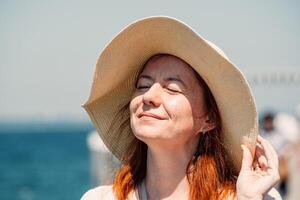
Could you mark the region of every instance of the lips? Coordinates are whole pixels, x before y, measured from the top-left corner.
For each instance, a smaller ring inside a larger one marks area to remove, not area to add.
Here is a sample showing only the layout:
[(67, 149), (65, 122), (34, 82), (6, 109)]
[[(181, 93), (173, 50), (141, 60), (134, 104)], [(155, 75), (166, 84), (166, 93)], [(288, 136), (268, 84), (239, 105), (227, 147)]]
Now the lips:
[(149, 117), (154, 118), (160, 120), (164, 120), (167, 118), (154, 114), (155, 113), (143, 112), (139, 114), (138, 117), (138, 118), (145, 117)]

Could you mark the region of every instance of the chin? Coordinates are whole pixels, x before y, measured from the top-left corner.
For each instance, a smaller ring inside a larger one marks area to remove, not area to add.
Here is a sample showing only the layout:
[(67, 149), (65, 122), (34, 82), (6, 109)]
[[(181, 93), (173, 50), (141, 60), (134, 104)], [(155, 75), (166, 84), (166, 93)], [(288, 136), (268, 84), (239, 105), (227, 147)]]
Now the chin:
[(143, 131), (142, 132), (140, 128), (138, 132), (133, 132), (136, 138), (142, 141), (148, 145), (154, 142), (156, 142), (155, 143), (164, 141), (166, 142), (170, 142), (177, 138), (175, 136), (175, 135), (166, 134), (166, 133), (170, 133), (170, 131), (164, 131), (160, 130), (160, 131), (147, 130), (143, 129)]
[(143, 141), (143, 139), (152, 139), (161, 138), (161, 134), (157, 133), (159, 132), (149, 131), (143, 131), (139, 130), (138, 132), (133, 132), (135, 136), (136, 137), (141, 140)]

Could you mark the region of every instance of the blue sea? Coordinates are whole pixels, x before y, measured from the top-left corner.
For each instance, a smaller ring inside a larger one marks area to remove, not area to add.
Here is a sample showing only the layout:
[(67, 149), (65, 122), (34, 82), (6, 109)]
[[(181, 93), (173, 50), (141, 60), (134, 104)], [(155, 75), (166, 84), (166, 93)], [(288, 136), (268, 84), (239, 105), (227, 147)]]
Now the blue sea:
[(0, 200), (38, 200), (42, 199), (47, 200), (52, 200), (56, 199), (65, 200), (78, 199), (91, 187), (90, 180), (90, 171), (89, 152), (86, 143), (86, 136), (92, 130), (92, 126), (88, 124), (74, 124), (70, 123), (66, 124), (62, 123), (56, 124), (38, 124), (0, 123)]

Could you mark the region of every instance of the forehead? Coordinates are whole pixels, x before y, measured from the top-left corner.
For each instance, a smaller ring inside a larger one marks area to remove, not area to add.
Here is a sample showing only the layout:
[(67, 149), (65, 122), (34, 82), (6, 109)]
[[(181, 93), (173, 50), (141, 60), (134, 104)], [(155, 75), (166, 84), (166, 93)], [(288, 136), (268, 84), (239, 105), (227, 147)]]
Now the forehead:
[(145, 66), (141, 74), (144, 75), (146, 74), (152, 76), (162, 75), (165, 76), (179, 76), (183, 78), (190, 79), (190, 78), (195, 79), (195, 76), (193, 71), (191, 67), (185, 62), (179, 58), (171, 55), (158, 55), (151, 58), (150, 59)]

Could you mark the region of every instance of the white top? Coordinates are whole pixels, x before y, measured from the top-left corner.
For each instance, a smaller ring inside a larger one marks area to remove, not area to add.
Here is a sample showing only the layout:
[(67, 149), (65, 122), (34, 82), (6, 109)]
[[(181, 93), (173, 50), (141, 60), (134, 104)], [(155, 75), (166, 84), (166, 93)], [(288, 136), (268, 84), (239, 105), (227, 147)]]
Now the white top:
[[(100, 186), (96, 188), (92, 189), (88, 191), (82, 196), (81, 200), (117, 200), (114, 194), (112, 189), (112, 185), (106, 185), (104, 186)], [(146, 189), (144, 181), (138, 187), (136, 191), (131, 192), (128, 197), (128, 200), (147, 200), (147, 196)], [(282, 200), (281, 196), (280, 195), (276, 189), (273, 188), (265, 195), (264, 200)], [(231, 196), (226, 199), (230, 200), (235, 199)]]
[[(112, 185), (106, 185), (104, 186), (100, 186), (96, 188), (92, 189), (88, 191), (82, 196), (81, 200), (104, 200), (117, 200), (113, 192)], [(147, 197), (145, 185), (144, 181), (138, 186), (137, 190), (134, 191), (129, 194), (128, 199), (129, 200), (147, 200)]]

